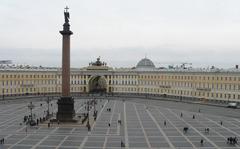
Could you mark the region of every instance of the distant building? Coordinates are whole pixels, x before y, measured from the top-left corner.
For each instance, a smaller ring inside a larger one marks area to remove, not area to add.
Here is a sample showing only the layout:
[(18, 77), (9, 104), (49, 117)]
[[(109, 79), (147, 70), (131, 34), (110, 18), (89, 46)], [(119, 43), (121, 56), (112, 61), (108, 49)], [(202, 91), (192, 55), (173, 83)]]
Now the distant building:
[[(114, 69), (108, 66), (98, 58), (96, 62), (89, 63), (89, 66), (78, 69), (71, 69), (71, 94), (94, 92), (118, 93), (135, 94), (146, 94), (157, 95), (181, 99), (182, 97), (189, 98), (195, 98), (205, 100), (232, 101), (240, 101), (240, 72), (238, 67), (229, 70), (210, 68), (212, 69), (177, 68), (160, 69), (155, 67), (154, 63), (149, 58), (144, 58), (137, 63), (136, 67), (123, 69), (123, 68)], [(19, 67), (15, 66), (7, 67), (0, 67), (0, 95), (9, 96), (32, 94), (36, 95), (51, 94), (61, 93), (61, 70), (58, 68), (51, 68), (23, 66)]]

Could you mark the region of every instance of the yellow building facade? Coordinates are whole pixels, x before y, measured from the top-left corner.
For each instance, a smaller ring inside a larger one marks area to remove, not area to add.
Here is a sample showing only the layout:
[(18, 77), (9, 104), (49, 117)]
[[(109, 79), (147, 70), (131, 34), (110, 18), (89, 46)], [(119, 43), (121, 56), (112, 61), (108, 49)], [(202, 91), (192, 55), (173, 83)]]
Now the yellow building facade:
[[(96, 62), (92, 63), (87, 67), (79, 69), (71, 69), (71, 93), (76, 94), (87, 93), (100, 90), (109, 93), (141, 94), (148, 95), (148, 94), (173, 98), (192, 98), (204, 100), (231, 101), (240, 101), (240, 72), (238, 69), (226, 70), (220, 70), (210, 69), (206, 70), (188, 69), (156, 69), (151, 60), (144, 58), (139, 62), (135, 68), (123, 69), (114, 69), (107, 66), (105, 62), (101, 62), (99, 58)], [(61, 90), (61, 70), (56, 68), (32, 68), (0, 68), (0, 95), (3, 96), (37, 95), (60, 94)]]

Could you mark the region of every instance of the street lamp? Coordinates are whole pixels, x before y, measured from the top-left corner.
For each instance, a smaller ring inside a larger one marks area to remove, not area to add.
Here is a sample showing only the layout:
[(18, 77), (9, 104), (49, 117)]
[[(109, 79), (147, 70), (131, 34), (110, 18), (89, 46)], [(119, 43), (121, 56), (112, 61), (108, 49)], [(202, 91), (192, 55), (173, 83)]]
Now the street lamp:
[(55, 79), (55, 96), (57, 96), (58, 88), (58, 79), (57, 81), (58, 77), (58, 69), (56, 70)]
[(31, 101), (30, 104), (28, 106), (29, 110), (30, 108), (31, 116), (31, 122), (33, 120), (32, 111), (34, 108), (35, 107), (32, 103)]
[(44, 87), (44, 98), (46, 95), (46, 87)]
[(89, 114), (90, 108), (89, 110), (90, 107), (89, 106), (90, 102), (88, 100), (87, 105), (88, 117), (88, 126), (89, 124)]
[(182, 101), (182, 89), (180, 92), (180, 101)]
[(96, 110), (95, 103), (96, 105), (96, 100), (94, 96), (93, 99), (94, 103), (93, 101), (94, 105), (94, 114)]
[(230, 96), (232, 95), (228, 94), (228, 102), (229, 104)]
[(96, 106), (97, 102), (95, 96), (93, 99), (94, 109), (93, 117), (94, 115), (94, 120), (96, 120), (97, 116)]
[(2, 100), (4, 100), (4, 89), (2, 89)]
[(89, 113), (90, 110), (89, 107), (90, 103), (88, 99), (87, 104), (88, 117), (87, 126), (89, 132), (91, 128), (90, 126), (89, 117), (90, 114)]
[(49, 113), (49, 104), (51, 101), (49, 97), (48, 96), (46, 101), (48, 105), (47, 115), (47, 119), (48, 118), (50, 114)]

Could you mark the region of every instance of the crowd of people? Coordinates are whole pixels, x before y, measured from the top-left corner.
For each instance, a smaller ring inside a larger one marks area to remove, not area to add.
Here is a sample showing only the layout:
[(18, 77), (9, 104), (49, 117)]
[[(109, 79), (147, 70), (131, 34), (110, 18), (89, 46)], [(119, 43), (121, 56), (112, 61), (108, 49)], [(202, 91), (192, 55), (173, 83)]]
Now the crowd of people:
[(238, 139), (236, 138), (238, 137), (228, 137), (227, 139), (227, 143), (233, 145), (237, 144)]
[(4, 144), (4, 140), (5, 141), (3, 137), (0, 141), (0, 144)]

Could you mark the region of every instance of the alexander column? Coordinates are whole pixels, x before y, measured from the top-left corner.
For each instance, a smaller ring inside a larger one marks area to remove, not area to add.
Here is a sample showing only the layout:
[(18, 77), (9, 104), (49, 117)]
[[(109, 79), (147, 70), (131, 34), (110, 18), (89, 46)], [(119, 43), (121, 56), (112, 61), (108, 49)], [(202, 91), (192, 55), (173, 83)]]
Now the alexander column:
[(64, 14), (65, 22), (63, 25), (63, 30), (59, 32), (63, 35), (62, 42), (62, 97), (58, 100), (57, 104), (58, 104), (57, 120), (65, 122), (69, 122), (73, 121), (73, 118), (75, 114), (74, 105), (74, 100), (72, 96), (71, 98), (70, 91), (70, 37), (73, 33), (70, 29), (69, 19), (70, 17), (68, 10), (70, 8), (66, 7), (64, 11)]

